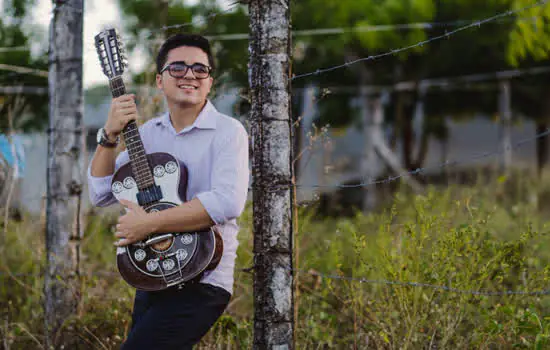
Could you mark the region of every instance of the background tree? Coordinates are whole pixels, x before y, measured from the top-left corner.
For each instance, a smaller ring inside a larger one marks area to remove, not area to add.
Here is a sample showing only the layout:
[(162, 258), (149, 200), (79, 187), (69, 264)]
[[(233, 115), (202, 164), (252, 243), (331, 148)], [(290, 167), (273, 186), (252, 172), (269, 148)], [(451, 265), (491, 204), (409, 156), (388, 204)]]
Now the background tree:
[[(514, 67), (547, 63), (550, 53), (550, 4), (546, 3), (542, 6), (538, 6), (526, 11), (524, 15), (527, 20), (519, 20), (514, 23), (513, 30), (509, 33), (506, 60)], [(549, 129), (550, 117), (550, 88), (547, 77), (527, 77), (519, 81), (513, 88), (515, 93), (514, 106), (521, 113), (533, 117), (535, 121), (537, 133), (541, 133)], [(539, 174), (548, 161), (548, 138), (544, 137), (537, 140), (537, 167)], [(530, 5), (532, 1), (520, 0), (514, 0), (511, 5), (515, 8), (520, 8)]]
[[(433, 0), (379, 1), (372, 0), (327, 2), (322, 0), (303, 0), (293, 4), (292, 21), (294, 31), (328, 28), (343, 28), (342, 34), (313, 35), (297, 34), (293, 37), (293, 74), (299, 74), (344, 63), (358, 57), (367, 57), (414, 44), (471, 23), (511, 9), (518, 9), (532, 3), (525, 0), (490, 0), (482, 2), (471, 0), (437, 1)], [(309, 84), (316, 85), (322, 91), (329, 87), (357, 87), (361, 84), (390, 85), (400, 81), (409, 81), (490, 72), (518, 67), (527, 68), (537, 65), (545, 46), (545, 40), (539, 38), (545, 22), (532, 19), (540, 14), (534, 9), (465, 30), (452, 36), (449, 40), (438, 40), (395, 55), (387, 56), (379, 60), (369, 60), (327, 73), (293, 80), (293, 117), (299, 116), (301, 99), (298, 95), (301, 88)], [(211, 37), (218, 67), (217, 86), (247, 86), (247, 40), (227, 40), (227, 35), (247, 32), (247, 6), (237, 5), (230, 11), (214, 17), (208, 15), (223, 12), (215, 0), (210, 0), (193, 5), (172, 1), (139, 1), (119, 0), (127, 19), (126, 28), (134, 42), (145, 46), (150, 52), (149, 62), (154, 62), (155, 43), (153, 39), (180, 31), (199, 32)], [(385, 124), (390, 124), (392, 133), (390, 143), (394, 148), (400, 145), (405, 167), (411, 170), (422, 166), (429, 150), (427, 146), (430, 136), (444, 141), (449, 134), (445, 120), (448, 115), (456, 119), (468, 119), (482, 114), (490, 118), (498, 116), (498, 83), (496, 79), (474, 89), (470, 87), (456, 88), (450, 91), (432, 88), (423, 96), (417, 90), (392, 92), (386, 108)], [(357, 98), (358, 89), (340, 92), (336, 91), (317, 101), (319, 114), (316, 123), (338, 128), (360, 123), (359, 111), (351, 102)], [(512, 88), (515, 111), (527, 116), (540, 114), (541, 93), (536, 86), (544, 84), (544, 75), (514, 80)], [(365, 26), (416, 23), (433, 22), (432, 26), (366, 31)], [(415, 131), (413, 125), (416, 103), (422, 97), (424, 102), (425, 117), (420, 129)], [(151, 65), (145, 72), (135, 77), (136, 82), (152, 81), (154, 70)], [(159, 27), (191, 22), (194, 17), (193, 25), (158, 31)], [(248, 100), (242, 99), (238, 115), (248, 110)], [(543, 138), (539, 142), (539, 158), (544, 157), (545, 142)], [(545, 118), (536, 117), (539, 130), (546, 129)], [(167, 15), (151, 17), (150, 13), (162, 9)], [(512, 61), (510, 45), (515, 45), (517, 54)], [(538, 58), (530, 56), (534, 49)], [(195, 19), (200, 17), (209, 19), (203, 21)]]
[[(34, 57), (28, 49), (19, 49), (20, 47), (29, 48), (33, 40), (28, 33), (32, 33), (32, 24), (28, 23), (26, 17), (36, 0), (4, 0), (3, 5), (3, 15), (0, 19), (0, 47), (6, 48), (0, 51), (0, 63), (11, 65), (27, 67), (39, 70), (47, 71), (48, 65), (47, 61), (46, 46), (38, 56)], [(24, 95), (19, 97), (12, 93), (0, 93), (0, 133), (5, 133), (8, 128), (8, 111), (14, 107), (17, 99), (24, 99), (14, 118), (13, 124), (14, 129), (27, 131), (45, 128), (48, 120), (48, 94), (38, 95)], [(0, 86), (41, 86), (47, 89), (47, 78), (35, 75), (20, 73), (8, 70), (0, 70)], [(31, 29), (23, 32), (23, 28)]]

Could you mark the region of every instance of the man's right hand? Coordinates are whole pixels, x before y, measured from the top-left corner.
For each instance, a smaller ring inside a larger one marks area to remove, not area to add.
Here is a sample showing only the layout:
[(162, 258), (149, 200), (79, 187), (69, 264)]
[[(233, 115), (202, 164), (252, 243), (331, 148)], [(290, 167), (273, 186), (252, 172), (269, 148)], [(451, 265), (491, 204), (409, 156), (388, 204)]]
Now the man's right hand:
[(117, 137), (122, 131), (129, 121), (138, 119), (137, 107), (134, 94), (126, 94), (112, 99), (107, 121), (104, 127), (108, 137), (110, 140), (115, 141)]

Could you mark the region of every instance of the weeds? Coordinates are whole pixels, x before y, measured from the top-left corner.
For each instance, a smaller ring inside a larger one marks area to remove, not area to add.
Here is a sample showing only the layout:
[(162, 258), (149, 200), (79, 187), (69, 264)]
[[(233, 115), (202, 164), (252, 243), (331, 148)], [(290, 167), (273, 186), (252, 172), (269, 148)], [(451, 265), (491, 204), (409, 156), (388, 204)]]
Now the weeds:
[[(550, 297), (543, 295), (477, 295), (478, 291), (493, 292), (547, 290), (550, 273), (548, 249), (550, 245), (544, 203), (533, 199), (546, 197), (544, 185), (533, 186), (532, 182), (510, 185), (508, 179), (499, 178), (487, 186), (432, 188), (423, 195), (413, 196), (400, 192), (395, 197), (390, 208), (367, 215), (357, 214), (352, 218), (316, 219), (312, 208), (300, 211), (296, 236), (299, 241), (300, 266), (296, 272), (300, 297), (296, 331), (296, 349), (356, 348), (403, 349), (488, 349), (511, 348), (542, 349), (550, 347)], [(82, 249), (82, 297), (76, 316), (67, 322), (65, 331), (77, 341), (83, 349), (116, 349), (128, 333), (134, 291), (123, 282), (116, 271), (111, 228), (116, 218), (108, 215), (95, 215), (88, 218)], [(7, 236), (0, 267), (0, 331), (3, 348), (36, 349), (43, 345), (42, 283), (41, 272), (44, 255), (43, 230), (33, 217), (26, 217), (22, 222), (7, 222)], [(199, 345), (198, 349), (234, 349), (251, 348), (253, 332), (253, 310), (252, 273), (240, 270), (252, 266), (251, 212), (248, 208), (240, 220), (241, 227), (234, 296), (226, 312)], [(459, 289), (464, 292), (450, 291), (426, 286), (398, 285), (391, 282), (416, 282)], [(322, 278), (316, 272), (367, 279), (369, 283), (354, 280)]]

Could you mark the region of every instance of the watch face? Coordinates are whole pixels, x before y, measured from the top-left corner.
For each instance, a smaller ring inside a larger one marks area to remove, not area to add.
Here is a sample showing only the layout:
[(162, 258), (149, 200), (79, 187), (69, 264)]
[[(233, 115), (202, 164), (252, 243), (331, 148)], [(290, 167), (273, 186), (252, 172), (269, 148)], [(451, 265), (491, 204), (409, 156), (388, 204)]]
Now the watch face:
[(99, 143), (100, 143), (102, 138), (103, 128), (99, 128), (96, 137), (96, 142)]

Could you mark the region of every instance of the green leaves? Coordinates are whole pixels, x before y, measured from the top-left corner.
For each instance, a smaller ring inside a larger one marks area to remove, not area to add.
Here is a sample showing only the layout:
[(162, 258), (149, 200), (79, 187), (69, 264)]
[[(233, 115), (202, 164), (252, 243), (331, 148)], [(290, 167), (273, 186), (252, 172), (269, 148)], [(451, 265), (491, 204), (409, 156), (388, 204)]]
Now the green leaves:
[[(522, 62), (531, 58), (537, 61), (543, 60), (548, 58), (550, 53), (550, 2), (541, 6), (537, 6), (523, 12), (515, 23), (515, 26), (509, 35), (509, 44), (507, 52), (507, 61), (516, 66)], [(515, 0), (513, 3), (513, 8), (518, 9), (539, 3), (540, 1), (535, 2), (531, 0)]]

